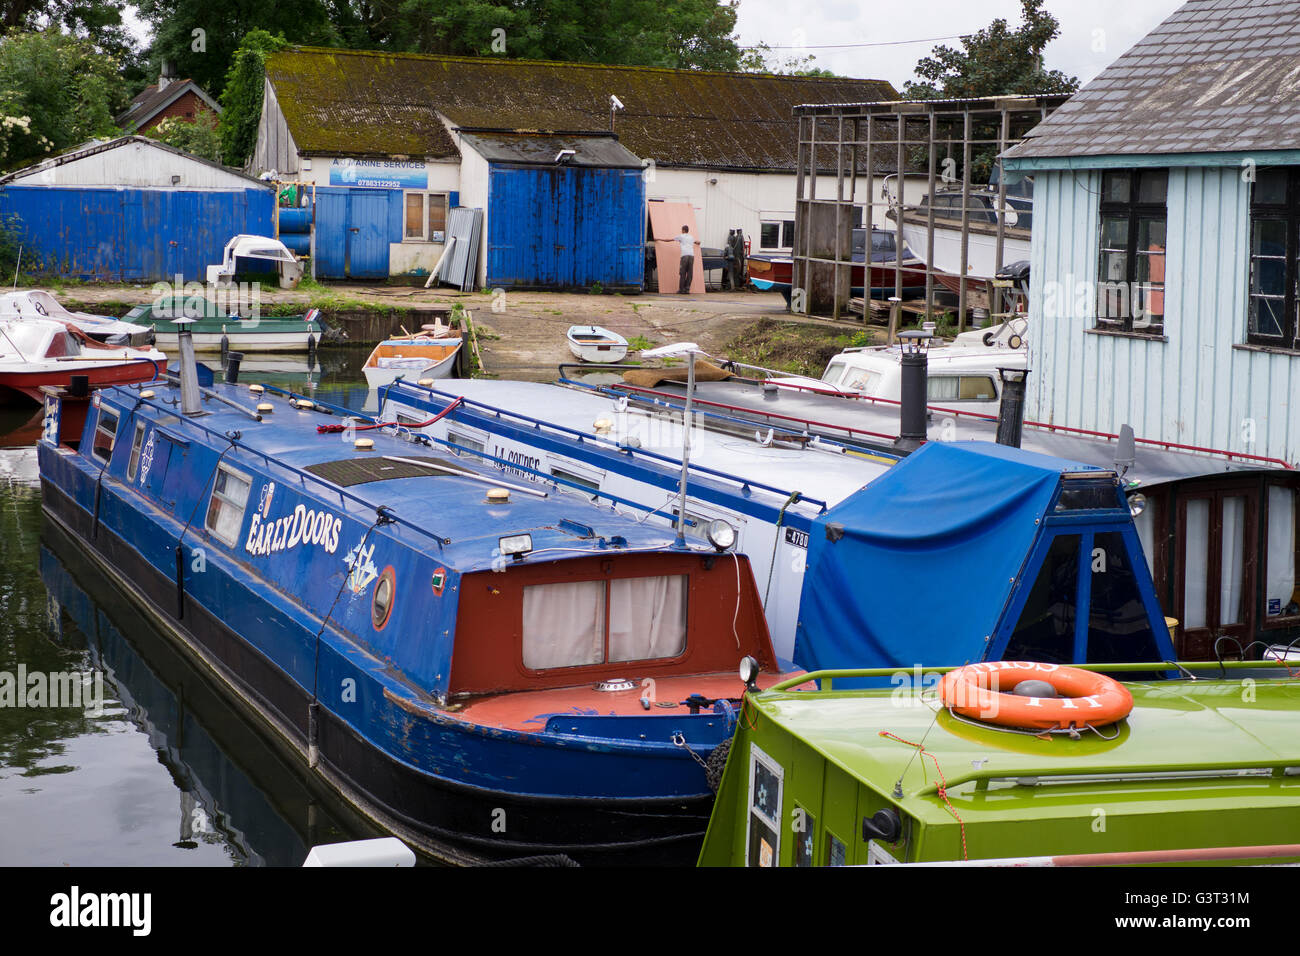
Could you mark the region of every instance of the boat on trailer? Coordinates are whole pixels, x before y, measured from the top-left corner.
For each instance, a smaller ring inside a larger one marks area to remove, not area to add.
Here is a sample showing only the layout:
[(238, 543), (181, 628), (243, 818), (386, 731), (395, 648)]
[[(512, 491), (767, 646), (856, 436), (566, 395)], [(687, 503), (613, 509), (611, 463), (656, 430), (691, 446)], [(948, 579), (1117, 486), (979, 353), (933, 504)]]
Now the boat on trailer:
[(742, 686), (734, 665), (747, 654), (762, 662), (762, 686), (780, 679), (748, 559), (714, 545), (675, 547), (671, 534), (566, 491), (522, 485), (480, 465), (343, 417), (348, 413), (267, 388), (195, 381), (182, 361), (179, 379), (98, 391), (81, 432), (63, 429), (73, 397), (58, 389), (47, 394), (45, 435), (38, 448), (44, 509), (142, 613), (172, 636), (316, 773), (368, 817), (433, 857), (456, 862), (560, 855), (581, 862), (676, 862), (695, 859), (712, 802), (704, 766), (715, 747), (731, 736)]
[(566, 336), (570, 352), (579, 360), (592, 363), (617, 363), (625, 359), (628, 349), (628, 342), (624, 337), (604, 328), (591, 325), (575, 325), (568, 329)]

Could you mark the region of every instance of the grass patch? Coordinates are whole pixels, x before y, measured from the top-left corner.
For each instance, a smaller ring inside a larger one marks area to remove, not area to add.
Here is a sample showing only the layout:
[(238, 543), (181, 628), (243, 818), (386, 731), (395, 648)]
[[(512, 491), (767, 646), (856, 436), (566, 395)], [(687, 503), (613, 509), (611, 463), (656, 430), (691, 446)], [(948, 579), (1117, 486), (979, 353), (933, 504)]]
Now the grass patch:
[(726, 354), (734, 360), (799, 375), (819, 378), (832, 357), (846, 348), (883, 343), (884, 331), (871, 328), (848, 332), (838, 329), (824, 328), (808, 323), (788, 323), (770, 319), (762, 319), (746, 327), (725, 345)]
[(641, 351), (653, 348), (655, 344), (643, 335), (638, 335), (628, 340), (628, 349), (634, 351)]

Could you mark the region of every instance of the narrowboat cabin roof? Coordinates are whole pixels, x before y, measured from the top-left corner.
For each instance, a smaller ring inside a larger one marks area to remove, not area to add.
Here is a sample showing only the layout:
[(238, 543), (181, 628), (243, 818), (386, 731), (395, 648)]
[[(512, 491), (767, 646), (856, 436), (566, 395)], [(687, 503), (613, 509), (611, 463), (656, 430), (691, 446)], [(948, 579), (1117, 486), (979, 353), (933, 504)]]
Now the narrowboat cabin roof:
[[(136, 389), (99, 392), (100, 407), (126, 414), (140, 401), (136, 416), (153, 420), (181, 438), (196, 425), (214, 435), (217, 445), (227, 445), (226, 434), (239, 431), (238, 447), (224, 458), (229, 464), (264, 471), (283, 485), (303, 487), (362, 521), (372, 522), (377, 508), (389, 509), (399, 520), (392, 528), (417, 547), (429, 545), (431, 536), (442, 540), (435, 553), (451, 568), (465, 572), (493, 569), (494, 551), (501, 536), (531, 533), (534, 554), (610, 547), (613, 536), (625, 539), (622, 547), (655, 548), (671, 546), (673, 534), (628, 519), (572, 491), (550, 489), (525, 493), (498, 472), (432, 448), (414, 445), (376, 430), (355, 433), (374, 440), (373, 450), (358, 451), (338, 433), (315, 435), (316, 425), (339, 423), (339, 419), (319, 411), (293, 408), (284, 398), (266, 393), (255, 399), (246, 387), (214, 384), (216, 392), (251, 407), (261, 401), (270, 401), (275, 409), (260, 422), (215, 400), (204, 399), (204, 415), (193, 420), (178, 416), (156, 399), (139, 401)], [(491, 486), (505, 486), (510, 491), (508, 504), (489, 504), (485, 495)], [(268, 466), (263, 455), (277, 462)]]
[[(695, 400), (700, 410), (751, 417), (756, 421), (764, 415), (782, 416), (768, 419), (779, 427), (810, 432), (888, 454), (899, 431), (899, 403), (865, 396), (816, 394), (816, 382), (804, 388), (738, 379), (721, 382), (697, 382)], [(1126, 480), (1140, 482), (1144, 487), (1187, 478), (1292, 466), (1287, 462), (1250, 455), (1148, 442), (1138, 435), (1135, 464), (1125, 473)], [(1114, 470), (1116, 451), (1115, 436), (1025, 421), (1020, 447), (1038, 454)], [(929, 426), (930, 441), (995, 440), (997, 429), (996, 415), (961, 407), (959, 402), (930, 405)], [(684, 399), (684, 386), (665, 381), (651, 390), (622, 384), (601, 385), (568, 378), (566, 384), (616, 398), (626, 397), (636, 406), (669, 403), (679, 405)]]

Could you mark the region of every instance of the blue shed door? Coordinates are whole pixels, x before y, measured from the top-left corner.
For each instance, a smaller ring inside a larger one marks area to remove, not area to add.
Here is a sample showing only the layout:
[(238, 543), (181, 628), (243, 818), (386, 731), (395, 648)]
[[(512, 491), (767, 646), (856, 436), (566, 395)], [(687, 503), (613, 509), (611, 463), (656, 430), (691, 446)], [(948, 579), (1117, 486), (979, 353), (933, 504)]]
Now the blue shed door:
[(644, 184), (640, 170), (490, 165), (487, 278), (489, 287), (588, 288), (599, 282), (604, 288), (639, 289), (643, 283)]
[(320, 188), (316, 191), (315, 275), (324, 278), (381, 278), (389, 275), (389, 242), (400, 241), (402, 191), (361, 188)]

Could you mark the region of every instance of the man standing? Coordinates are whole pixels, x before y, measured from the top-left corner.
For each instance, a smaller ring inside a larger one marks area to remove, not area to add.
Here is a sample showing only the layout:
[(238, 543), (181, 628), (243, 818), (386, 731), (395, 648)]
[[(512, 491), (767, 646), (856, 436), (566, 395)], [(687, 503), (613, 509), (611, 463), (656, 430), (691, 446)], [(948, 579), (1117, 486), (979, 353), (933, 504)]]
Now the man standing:
[(695, 247), (699, 242), (690, 234), (688, 225), (682, 225), (682, 233), (678, 238), (681, 247), (680, 262), (679, 294), (688, 294), (692, 283), (695, 254)]

